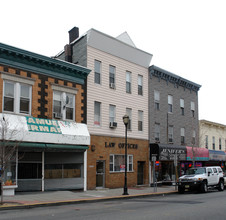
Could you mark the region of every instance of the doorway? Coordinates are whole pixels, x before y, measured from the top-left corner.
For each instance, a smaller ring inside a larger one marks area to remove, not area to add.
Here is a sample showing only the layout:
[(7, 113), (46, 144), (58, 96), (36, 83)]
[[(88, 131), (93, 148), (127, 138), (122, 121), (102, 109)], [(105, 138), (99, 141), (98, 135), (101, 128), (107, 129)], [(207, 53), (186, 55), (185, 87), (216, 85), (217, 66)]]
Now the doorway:
[(104, 188), (105, 186), (105, 161), (97, 161), (96, 164), (96, 187), (99, 188)]
[(136, 163), (138, 164), (137, 175), (137, 185), (143, 185), (144, 183), (144, 166), (145, 162), (139, 161)]

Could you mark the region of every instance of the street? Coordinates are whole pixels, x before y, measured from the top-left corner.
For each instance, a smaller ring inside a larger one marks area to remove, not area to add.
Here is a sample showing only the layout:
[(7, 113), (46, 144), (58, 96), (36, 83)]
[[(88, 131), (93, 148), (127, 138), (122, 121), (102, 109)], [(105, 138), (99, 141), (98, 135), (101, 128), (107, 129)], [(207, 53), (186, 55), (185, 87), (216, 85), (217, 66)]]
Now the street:
[(179, 194), (174, 194), (163, 196), (159, 196), (140, 198), (136, 198), (125, 200), (117, 200), (93, 203), (86, 203), (80, 204), (38, 208), (28, 209), (14, 210), (0, 211), (0, 220), (7, 219), (35, 220), (57, 219), (88, 219), (97, 220), (106, 219), (110, 220), (131, 219), (155, 219), (162, 220), (166, 219), (169, 220), (190, 219), (194, 220), (196, 219), (200, 220), (205, 219), (205, 220), (212, 219), (220, 220), (226, 219), (226, 191), (220, 192), (213, 190), (205, 194), (197, 193), (191, 193), (189, 192), (181, 195)]

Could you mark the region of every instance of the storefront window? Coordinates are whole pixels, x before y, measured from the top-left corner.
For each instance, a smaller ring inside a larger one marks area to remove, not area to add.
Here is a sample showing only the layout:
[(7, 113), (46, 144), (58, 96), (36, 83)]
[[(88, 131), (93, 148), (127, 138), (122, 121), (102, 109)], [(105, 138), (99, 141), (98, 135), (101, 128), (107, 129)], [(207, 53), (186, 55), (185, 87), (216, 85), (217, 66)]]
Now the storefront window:
[[(125, 170), (125, 155), (110, 155), (110, 172), (124, 172)], [(127, 162), (127, 171), (128, 171), (132, 172), (133, 170), (133, 155), (128, 155)]]
[(53, 179), (70, 178), (74, 178), (81, 177), (81, 169), (82, 165), (80, 164), (49, 164), (45, 165), (45, 179)]
[(18, 163), (18, 179), (41, 179), (42, 177), (42, 164), (40, 163)]

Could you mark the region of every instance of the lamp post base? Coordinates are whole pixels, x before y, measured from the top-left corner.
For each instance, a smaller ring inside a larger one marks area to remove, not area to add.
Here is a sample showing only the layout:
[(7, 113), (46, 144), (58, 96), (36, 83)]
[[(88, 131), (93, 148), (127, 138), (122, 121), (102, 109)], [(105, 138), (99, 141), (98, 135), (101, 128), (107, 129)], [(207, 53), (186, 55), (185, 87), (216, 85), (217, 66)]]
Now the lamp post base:
[(122, 195), (129, 195), (128, 192), (127, 188), (124, 188), (124, 191)]

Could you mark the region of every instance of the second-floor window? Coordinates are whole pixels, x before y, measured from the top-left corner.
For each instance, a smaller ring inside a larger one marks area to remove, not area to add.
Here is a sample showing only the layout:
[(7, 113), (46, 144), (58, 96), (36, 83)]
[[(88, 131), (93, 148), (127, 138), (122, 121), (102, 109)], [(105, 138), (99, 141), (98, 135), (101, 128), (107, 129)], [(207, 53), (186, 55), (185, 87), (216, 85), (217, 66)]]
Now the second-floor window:
[(168, 143), (173, 143), (173, 126), (171, 125), (169, 125), (168, 130)]
[(3, 103), (3, 111), (10, 112), (25, 114), (31, 114), (31, 104), (32, 90), (31, 85), (24, 84), (19, 82), (8, 81), (4, 81)]
[(109, 87), (113, 89), (115, 89), (115, 67), (111, 65), (109, 67)]
[(131, 93), (131, 72), (127, 71), (126, 72), (126, 91), (127, 93)]
[(185, 143), (185, 128), (181, 128), (181, 145), (184, 145)]
[(129, 117), (129, 122), (127, 126), (128, 131), (129, 130), (132, 130), (132, 109), (128, 108), (126, 108), (126, 113)]
[(143, 76), (142, 75), (138, 75), (138, 95), (143, 95)]
[(109, 122), (115, 122), (116, 121), (115, 118), (116, 106), (114, 105), (109, 105)]
[(205, 148), (208, 149), (208, 135), (206, 135), (205, 138)]
[(138, 114), (138, 131), (143, 131), (143, 111), (140, 111), (139, 109)]
[(155, 110), (160, 110), (160, 95), (159, 91), (154, 90), (154, 100)]
[(75, 95), (64, 92), (58, 91), (54, 91), (53, 94), (53, 118), (67, 120), (74, 120), (75, 118)]
[(168, 95), (168, 112), (171, 113), (173, 112), (173, 96), (172, 95)]
[(159, 123), (155, 123), (155, 135), (154, 133), (155, 137), (155, 142), (160, 142), (160, 124)]
[(192, 144), (195, 145), (196, 141), (196, 131), (194, 129), (192, 132)]
[(101, 62), (97, 60), (95, 60), (94, 63), (94, 81), (96, 84), (100, 84), (101, 82)]
[(215, 150), (215, 137), (213, 135), (212, 140), (212, 149)]
[(180, 99), (180, 103), (181, 115), (184, 115), (184, 99)]
[(222, 150), (222, 142), (220, 137), (219, 140), (219, 150)]
[(101, 124), (101, 103), (96, 101), (94, 103), (94, 125), (100, 126)]

